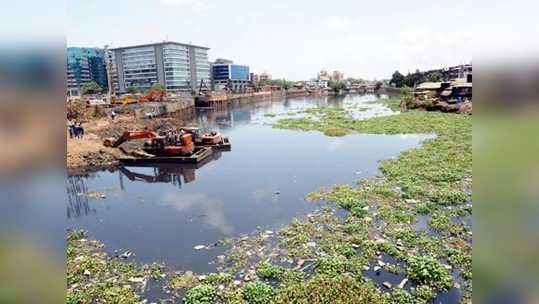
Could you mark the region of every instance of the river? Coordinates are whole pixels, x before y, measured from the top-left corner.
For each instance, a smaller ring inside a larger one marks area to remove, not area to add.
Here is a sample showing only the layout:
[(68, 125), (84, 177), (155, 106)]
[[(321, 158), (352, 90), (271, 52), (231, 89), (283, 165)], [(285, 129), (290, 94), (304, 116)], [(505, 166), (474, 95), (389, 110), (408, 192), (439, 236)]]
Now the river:
[[(300, 217), (319, 208), (320, 204), (305, 202), (304, 195), (321, 187), (341, 183), (352, 183), (358, 179), (371, 177), (377, 174), (378, 161), (397, 156), (401, 151), (417, 147), (425, 137), (421, 135), (350, 135), (343, 137), (328, 137), (319, 132), (307, 132), (275, 129), (271, 127), (271, 122), (282, 117), (297, 115), (303, 109), (313, 107), (343, 107), (357, 110), (353, 115), (359, 119), (372, 116), (393, 114), (388, 108), (371, 102), (379, 96), (371, 95), (351, 95), (344, 98), (330, 97), (304, 97), (230, 107), (226, 109), (197, 111), (193, 123), (205, 129), (217, 130), (231, 139), (232, 151), (219, 153), (211, 160), (198, 168), (184, 165), (145, 167), (124, 167), (68, 177), (67, 188), (68, 195), (67, 216), (68, 228), (87, 230), (89, 237), (103, 242), (107, 251), (112, 254), (128, 250), (135, 253), (134, 260), (145, 263), (160, 262), (179, 270), (190, 270), (200, 273), (213, 271), (215, 266), (208, 263), (223, 249), (196, 251), (194, 246), (212, 244), (221, 239), (250, 233), (258, 228), (276, 230), (295, 217)], [(83, 195), (95, 191), (96, 195)]]

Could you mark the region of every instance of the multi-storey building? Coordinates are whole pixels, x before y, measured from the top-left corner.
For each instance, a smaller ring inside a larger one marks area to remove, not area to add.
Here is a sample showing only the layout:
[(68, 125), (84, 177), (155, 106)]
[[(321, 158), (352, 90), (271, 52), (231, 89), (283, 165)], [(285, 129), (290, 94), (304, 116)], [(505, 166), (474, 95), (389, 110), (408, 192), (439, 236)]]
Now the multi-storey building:
[(81, 94), (81, 86), (86, 83), (94, 81), (105, 90), (108, 88), (107, 75), (105, 61), (105, 53), (103, 49), (97, 48), (67, 47), (67, 86), (68, 94), (72, 96)]
[(250, 77), (251, 83), (253, 86), (257, 86), (259, 82), (259, 75), (254, 73), (250, 73)]
[(331, 76), (331, 80), (338, 81), (340, 81), (344, 80), (344, 74), (341, 72), (336, 70), (336, 71), (333, 72)]
[(272, 76), (269, 74), (264, 72), (259, 75), (259, 82), (264, 82), (272, 79)]
[(250, 77), (249, 66), (236, 64), (233, 64), (232, 61), (228, 60), (229, 63), (216, 63), (212, 65), (212, 77), (214, 88), (219, 89), (227, 88), (233, 91), (242, 91), (252, 84), (250, 82)]
[(132, 87), (139, 91), (147, 90), (153, 85), (158, 83), (164, 86), (167, 91), (196, 91), (202, 80), (209, 85), (210, 77), (210, 66), (208, 60), (208, 52), (209, 48), (187, 44), (166, 41), (166, 42), (132, 46), (111, 49), (112, 73), (112, 80), (116, 92), (126, 92), (128, 88)]

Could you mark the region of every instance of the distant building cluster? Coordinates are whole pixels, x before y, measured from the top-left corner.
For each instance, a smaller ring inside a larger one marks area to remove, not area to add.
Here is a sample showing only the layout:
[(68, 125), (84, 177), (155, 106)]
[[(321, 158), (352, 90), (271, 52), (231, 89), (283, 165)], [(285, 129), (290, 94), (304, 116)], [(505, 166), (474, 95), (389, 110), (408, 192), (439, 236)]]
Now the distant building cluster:
[(208, 55), (209, 47), (169, 41), (162, 42), (114, 48), (110, 49), (71, 47), (67, 48), (67, 62), (68, 96), (77, 96), (82, 94), (82, 86), (86, 83), (95, 81), (105, 92), (108, 88), (108, 76), (110, 76), (112, 94), (120, 94), (135, 90), (139, 92), (147, 91), (156, 84), (160, 84), (169, 92), (184, 92), (195, 93), (200, 89), (225, 90), (235, 92), (244, 92), (252, 89), (262, 82), (272, 79), (270, 74), (266, 73), (256, 74), (251, 72), (248, 65), (236, 64), (232, 59), (218, 58), (213, 62), (209, 62)]

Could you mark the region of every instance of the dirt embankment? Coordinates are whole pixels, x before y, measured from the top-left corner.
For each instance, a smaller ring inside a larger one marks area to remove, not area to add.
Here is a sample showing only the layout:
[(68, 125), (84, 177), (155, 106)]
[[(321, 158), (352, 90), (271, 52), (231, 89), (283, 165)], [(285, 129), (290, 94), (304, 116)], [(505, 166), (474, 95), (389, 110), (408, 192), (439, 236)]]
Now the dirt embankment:
[[(82, 139), (74, 138), (70, 138), (67, 134), (67, 167), (69, 171), (80, 170), (88, 170), (115, 165), (117, 163), (116, 159), (124, 155), (121, 149), (105, 147), (103, 144), (104, 139), (111, 137), (118, 138), (125, 130), (154, 130), (161, 131), (185, 125), (181, 119), (169, 117), (149, 119), (136, 119), (131, 115), (121, 115), (113, 121), (109, 118), (96, 118), (83, 124), (85, 134)], [(125, 143), (124, 146), (134, 149), (141, 143), (139, 142)]]
[(467, 114), (471, 115), (473, 110), (473, 105), (471, 101), (458, 104), (450, 103), (445, 101), (441, 101), (434, 99), (414, 99), (408, 106), (408, 108), (413, 109), (423, 109), (429, 111), (453, 112), (458, 113)]

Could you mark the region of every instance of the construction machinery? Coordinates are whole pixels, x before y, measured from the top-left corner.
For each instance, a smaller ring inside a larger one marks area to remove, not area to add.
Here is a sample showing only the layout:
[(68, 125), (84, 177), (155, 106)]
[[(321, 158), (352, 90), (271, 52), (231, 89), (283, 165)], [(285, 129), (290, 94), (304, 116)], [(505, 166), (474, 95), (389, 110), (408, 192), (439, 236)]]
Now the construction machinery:
[(181, 134), (173, 134), (161, 135), (154, 131), (126, 131), (117, 139), (111, 138), (104, 140), (104, 145), (110, 147), (117, 147), (124, 143), (124, 142), (139, 139), (150, 139), (144, 144), (143, 151), (153, 156), (180, 156), (191, 155), (195, 150), (195, 146), (193, 140), (193, 135), (187, 133)]
[(188, 134), (192, 134), (194, 139), (195, 145), (198, 146), (203, 146), (215, 148), (219, 150), (231, 150), (231, 144), (228, 138), (223, 136), (219, 133), (214, 131), (210, 132), (202, 133), (199, 128), (193, 127), (183, 127), (179, 129)]
[[(199, 88), (199, 89), (195, 96), (195, 107), (210, 107), (210, 104), (208, 98), (207, 93), (209, 89), (202, 78), (201, 80)], [(203, 92), (203, 86), (205, 90)]]
[(138, 102), (142, 103), (143, 102), (162, 101), (164, 100), (166, 96), (166, 92), (162, 90), (151, 90), (145, 95), (143, 95), (138, 98)]
[(125, 94), (118, 98), (114, 96), (111, 97), (111, 103), (114, 104), (122, 104), (124, 105), (136, 103), (138, 102), (134, 95), (132, 94)]

